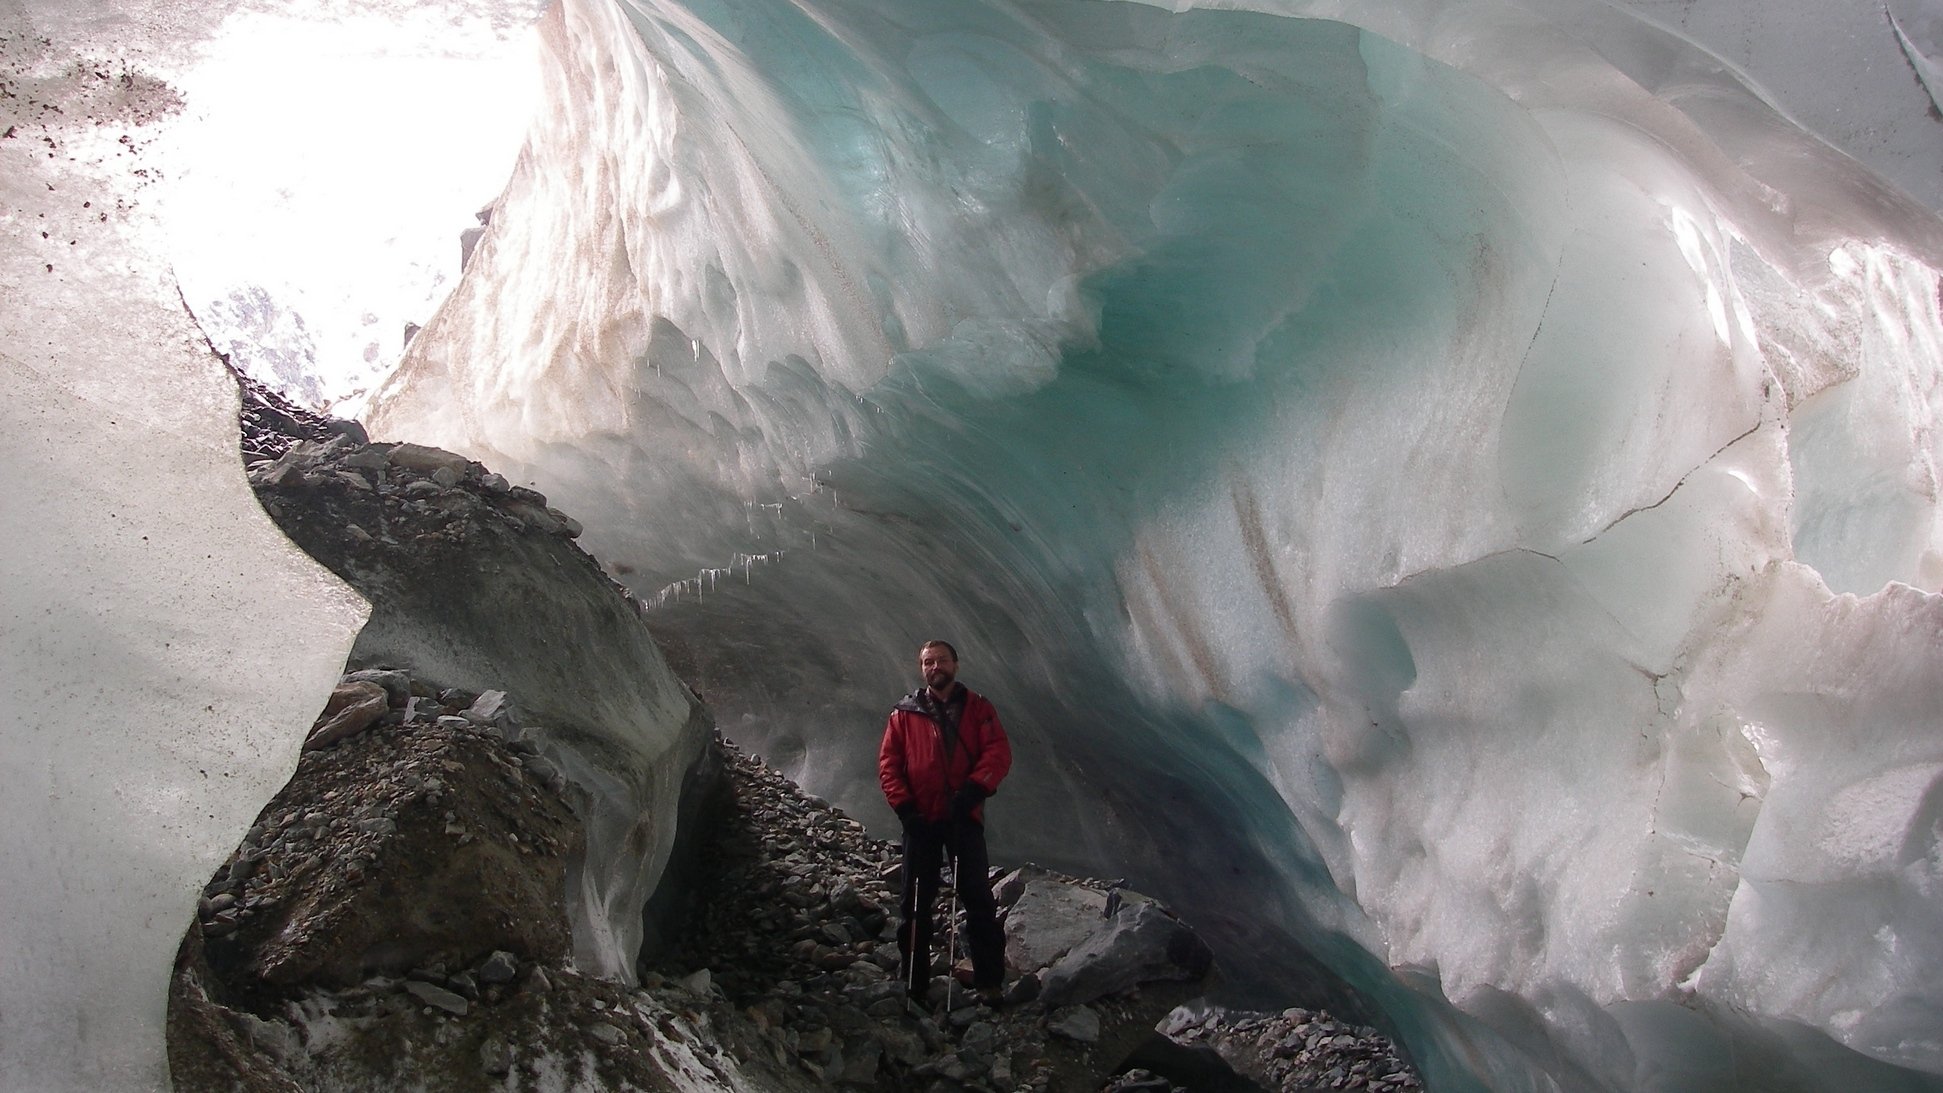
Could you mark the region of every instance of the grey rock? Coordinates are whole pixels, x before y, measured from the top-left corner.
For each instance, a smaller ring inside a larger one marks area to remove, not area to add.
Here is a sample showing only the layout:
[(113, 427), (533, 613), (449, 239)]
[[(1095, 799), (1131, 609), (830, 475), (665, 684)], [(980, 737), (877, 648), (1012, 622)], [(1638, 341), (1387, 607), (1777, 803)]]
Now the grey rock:
[(387, 456), (391, 465), (428, 474), (447, 466), (462, 475), (466, 471), (470, 461), (464, 457), (437, 447), (402, 442), (388, 450)]
[(1075, 1005), (1057, 1011), (1048, 1022), (1047, 1028), (1050, 1033), (1080, 1043), (1092, 1043), (1097, 1041), (1101, 1032), (1101, 1022), (1097, 1013), (1086, 1005)]
[(902, 999), (893, 997), (878, 1000), (869, 1004), (864, 1011), (869, 1017), (879, 1021), (886, 1021), (894, 1019), (904, 1012), (906, 1005)]
[(583, 534), (584, 528), (580, 522), (557, 509), (549, 508), (545, 511), (559, 524), (560, 533), (569, 538), (578, 538)]
[(497, 1077), (506, 1075), (511, 1071), (513, 1062), (513, 1052), (505, 1040), (496, 1035), (489, 1036), (482, 1042), (479, 1053), (481, 1066), (486, 1074)]
[(1074, 947), (1049, 968), (1042, 979), (1042, 1000), (1049, 1006), (1088, 1002), (1150, 981), (1189, 981), (1203, 977), (1212, 967), (1212, 952), (1192, 930), (1155, 902), (1141, 901), (1124, 905), (1107, 928)]
[(255, 1046), (281, 1063), (287, 1064), (303, 1054), (302, 1042), (297, 1030), (285, 1022), (265, 1020), (243, 1011), (234, 1011), (229, 1015)]
[(470, 721), (482, 724), (498, 723), (510, 715), (510, 705), (506, 693), (500, 690), (488, 690), (481, 693), (478, 697), (465, 711), (463, 716)]
[(369, 436), (362, 424), (355, 420), (349, 419), (331, 419), (326, 422), (326, 427), (343, 437), (351, 444), (362, 446), (369, 444)]
[(248, 472), (248, 477), (253, 486), (261, 488), (297, 488), (303, 486), (306, 481), (302, 471), (292, 463), (280, 460), (273, 463), (262, 463), (252, 466)]
[[(545, 507), (512, 499), (506, 506), (506, 510), (528, 527), (547, 534), (563, 534), (567, 527)], [(513, 496), (517, 498), (517, 487)]]
[(388, 705), (393, 709), (405, 707), (411, 697), (410, 691), (411, 681), (409, 675), (403, 671), (373, 668), (360, 670), (345, 674), (342, 682), (366, 682), (376, 684), (386, 692)]
[(868, 1088), (875, 1086), (884, 1052), (882, 1045), (876, 1039), (860, 1038), (846, 1043), (841, 1052), (843, 1063), (840, 1068), (836, 1068), (836, 1078), (840, 1083), (862, 1086)]
[(491, 953), (480, 967), (477, 974), (480, 982), (488, 984), (501, 984), (511, 982), (518, 974), (518, 961), (514, 954), (500, 949)]
[(380, 470), (388, 465), (389, 446), (378, 445), (363, 447), (345, 457), (341, 465), (350, 468), (368, 470)]
[(564, 783), (565, 779), (561, 771), (550, 761), (539, 755), (534, 755), (524, 759), (524, 767), (544, 784), (558, 788)]
[(1105, 917), (1107, 897), (1102, 893), (1057, 879), (1033, 866), (1018, 871), (1026, 875), (1005, 919), (1006, 965), (1014, 971), (1022, 973), (1044, 968), (1096, 934), (1106, 931), (1110, 924)]
[(939, 1075), (955, 1082), (964, 1083), (982, 1075), (989, 1069), (989, 1061), (972, 1052), (961, 1051), (945, 1058), (938, 1065)]
[(990, 1021), (976, 1020), (965, 1029), (960, 1041), (961, 1048), (988, 1054), (994, 1050), (998, 1030)]
[(439, 1009), (454, 1016), (465, 1016), (469, 1008), (469, 1003), (463, 996), (435, 985), (418, 980), (407, 980), (404, 986), (406, 991), (421, 1002)]
[(1023, 893), (1032, 874), (1044, 874), (1035, 866), (1029, 864), (1005, 875), (993, 885), (993, 892), (996, 903), (1002, 907), (1009, 907), (1016, 902)]
[(363, 732), (382, 717), (388, 707), (388, 697), (384, 688), (375, 683), (358, 681), (340, 684), (334, 691), (303, 744), (303, 750), (315, 750)]

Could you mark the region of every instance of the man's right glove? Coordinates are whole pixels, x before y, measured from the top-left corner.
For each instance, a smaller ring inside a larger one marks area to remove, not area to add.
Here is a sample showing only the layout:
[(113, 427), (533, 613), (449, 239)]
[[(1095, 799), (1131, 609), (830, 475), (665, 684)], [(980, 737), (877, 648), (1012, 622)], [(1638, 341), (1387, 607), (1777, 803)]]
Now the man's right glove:
[(908, 801), (894, 809), (904, 831), (908, 833), (922, 825), (921, 813), (916, 803)]

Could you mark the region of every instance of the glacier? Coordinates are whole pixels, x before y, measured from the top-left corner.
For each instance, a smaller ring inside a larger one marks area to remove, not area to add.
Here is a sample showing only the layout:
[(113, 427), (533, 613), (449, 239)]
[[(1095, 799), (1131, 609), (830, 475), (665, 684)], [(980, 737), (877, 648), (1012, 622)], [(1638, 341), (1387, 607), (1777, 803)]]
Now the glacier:
[[(1224, 4), (561, 0), (542, 17), (536, 119), (468, 268), (365, 411), (374, 433), (452, 447), (540, 488), (587, 526), (583, 542), (650, 603), (656, 634), (730, 734), (845, 808), (885, 825), (871, 769), (875, 736), (919, 640), (944, 635), (1004, 714), (1020, 758), (991, 815), (995, 854), (1128, 878), (1183, 910), (1217, 946), (1237, 997), (1347, 991), (1382, 1011), (1439, 1089), (1936, 1089), (1943, 1075), (1943, 521), (1937, 495), (1942, 241), (1930, 99), (1934, 6), (1303, 0)], [(54, 368), (22, 314), (67, 313), (122, 286), (48, 293), (26, 222), (35, 175), (10, 192), (8, 292), (7, 365), (34, 408), (95, 384), (84, 353)], [(169, 530), (297, 566), (282, 586), (329, 638), (288, 682), (316, 692), (357, 611), (275, 545), (186, 522)], [(137, 931), (111, 910), (53, 931), (160, 953), (215, 852), (257, 806), (229, 802), (178, 869), (180, 916)], [(60, 893), (60, 846), (102, 844), (87, 828), (52, 830), (7, 866)], [(6, 584), (16, 620), (44, 593), (83, 600), (47, 549)], [(113, 541), (80, 532), (111, 571), (150, 577), (112, 600), (145, 603), (173, 572), (116, 560)], [(182, 366), (116, 352), (157, 393), (180, 388)], [(242, 479), (208, 457), (184, 474), (236, 502)], [(77, 515), (55, 475), (35, 506)], [(208, 451), (224, 405), (212, 395), (196, 427)], [(54, 445), (12, 443), (10, 468)], [(29, 724), (10, 712), (9, 762)]]
[(590, 547), (656, 607), (657, 630), (730, 729), (817, 790), (876, 819), (869, 741), (918, 641), (937, 632), (960, 643), (968, 677), (999, 698), (1023, 755), (993, 819), (1000, 853), (1124, 870), (1223, 935), (1238, 990), (1314, 979), (1305, 951), (1386, 1009), (1438, 1085), (1501, 1088), (1759, 1088), (1938, 1083), (1940, 740), (1937, 218), (1789, 121), (1737, 69), (1661, 27), (1603, 6), (1289, 4), (1179, 11), (1134, 4), (580, 3), (548, 12), (540, 116), (467, 275), (371, 403), (373, 429), (474, 453), (585, 513)]

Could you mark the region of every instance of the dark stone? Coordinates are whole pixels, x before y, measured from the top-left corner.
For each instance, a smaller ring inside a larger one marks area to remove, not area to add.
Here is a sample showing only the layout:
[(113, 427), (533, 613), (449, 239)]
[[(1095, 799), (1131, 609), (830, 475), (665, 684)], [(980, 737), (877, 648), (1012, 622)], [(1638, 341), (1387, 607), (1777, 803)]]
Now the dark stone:
[(1121, 905), (1110, 926), (1076, 946), (1047, 969), (1043, 980), (1042, 999), (1049, 1007), (1089, 1002), (1150, 981), (1190, 981), (1202, 978), (1212, 969), (1212, 952), (1192, 930), (1157, 903), (1143, 900)]

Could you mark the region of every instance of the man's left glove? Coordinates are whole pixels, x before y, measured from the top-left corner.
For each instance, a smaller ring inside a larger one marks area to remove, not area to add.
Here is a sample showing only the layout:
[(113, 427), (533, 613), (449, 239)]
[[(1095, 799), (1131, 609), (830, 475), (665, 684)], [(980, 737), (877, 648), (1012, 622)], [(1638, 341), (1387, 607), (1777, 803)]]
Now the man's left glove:
[(955, 793), (951, 802), (951, 816), (953, 821), (959, 823), (972, 821), (974, 811), (988, 795), (976, 782), (967, 781)]

